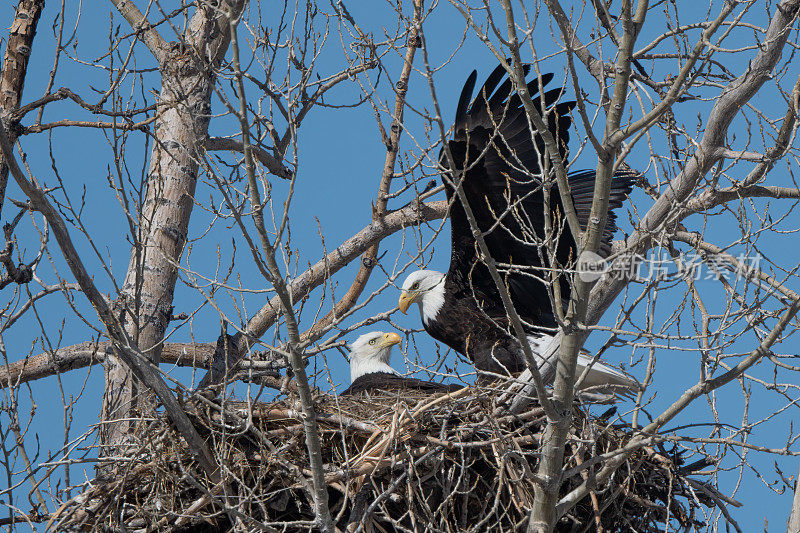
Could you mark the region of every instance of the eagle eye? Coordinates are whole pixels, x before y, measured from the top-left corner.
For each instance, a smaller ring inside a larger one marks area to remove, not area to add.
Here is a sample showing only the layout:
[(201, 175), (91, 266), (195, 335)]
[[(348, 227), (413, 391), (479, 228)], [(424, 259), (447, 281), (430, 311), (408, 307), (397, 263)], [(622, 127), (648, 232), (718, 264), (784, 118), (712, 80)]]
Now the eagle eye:
[(410, 288), (413, 290), (418, 288), (419, 286), (419, 282), (417, 281), (413, 283)]
[(370, 345), (374, 345), (376, 343), (377, 339), (371, 339), (369, 342)]

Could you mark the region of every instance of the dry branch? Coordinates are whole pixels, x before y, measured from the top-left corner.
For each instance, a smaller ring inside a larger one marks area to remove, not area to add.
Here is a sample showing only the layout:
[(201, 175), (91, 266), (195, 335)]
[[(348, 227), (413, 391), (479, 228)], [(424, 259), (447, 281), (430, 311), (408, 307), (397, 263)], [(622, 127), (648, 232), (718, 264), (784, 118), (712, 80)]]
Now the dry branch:
[[(404, 128), (403, 118), (406, 105), (406, 98), (416, 50), (419, 43), (418, 32), (420, 23), (422, 4), (421, 0), (414, 0), (414, 14), (408, 28), (408, 35), (406, 43), (406, 52), (401, 73), (396, 84), (396, 94), (394, 111), (388, 139), (387, 150), (376, 201), (373, 205), (373, 221), (380, 221), (387, 213), (388, 196), (395, 169), (400, 143), (400, 137)], [(308, 331), (303, 336), (305, 341), (313, 341), (335, 320), (355, 304), (363, 291), (378, 260), (379, 242), (365, 252), (354, 280), (340, 301), (335, 303), (331, 310)]]
[[(111, 345), (109, 341), (95, 342), (89, 341), (57, 349), (53, 352), (46, 352), (21, 359), (0, 368), (0, 387), (13, 386), (96, 364), (102, 364), (105, 360), (107, 351)], [(210, 366), (215, 346), (211, 344), (193, 343), (165, 343), (162, 353), (162, 363), (173, 364), (180, 366), (206, 368)]]
[[(300, 275), (290, 281), (288, 287), (292, 301), (297, 302), (335, 273), (358, 257), (377, 242), (402, 229), (447, 216), (447, 201), (436, 201), (422, 204), (415, 203), (396, 211), (391, 212), (380, 220), (374, 221), (321, 259)], [(234, 337), (235, 353), (229, 353), (227, 358), (215, 359), (211, 370), (201, 381), (201, 387), (214, 383), (219, 383), (228, 371), (246, 354), (252, 339), (259, 339), (276, 321), (280, 311), (280, 300), (275, 296), (268, 304), (261, 308), (248, 323), (244, 334), (238, 332)]]
[[(372, 223), (339, 246), (305, 272), (290, 282), (290, 288), (293, 300), (298, 301), (323, 282), (327, 275), (337, 272), (375, 243), (405, 228), (442, 218), (447, 214), (447, 201), (436, 201), (417, 205), (413, 204), (397, 211), (391, 212), (381, 221)], [(5, 386), (9, 381), (23, 383), (56, 374), (61, 371), (71, 370), (102, 362), (102, 357), (108, 345), (104, 342), (99, 343), (97, 351), (93, 347), (95, 343), (87, 342), (58, 349), (54, 354), (44, 353), (21, 359), (0, 368), (0, 385)], [(168, 343), (162, 347), (162, 362), (184, 366), (195, 366), (205, 368), (211, 366), (215, 348), (215, 343)], [(274, 299), (250, 321), (247, 331), (252, 331), (252, 338), (260, 337), (277, 319), (276, 307), (280, 304)], [(239, 359), (227, 361), (220, 359), (216, 371), (224, 375), (226, 368), (232, 368)], [(210, 378), (204, 378), (203, 386), (213, 382)], [(243, 335), (235, 335), (236, 342), (242, 342)]]
[[(313, 486), (314, 522), (317, 528), (324, 533), (333, 533), (334, 528), (328, 503), (328, 496), (324, 478), (322, 453), (318, 426), (315, 412), (316, 408), (311, 392), (303, 355), (297, 317), (294, 310), (292, 297), (276, 260), (276, 250), (280, 245), (280, 230), (276, 237), (275, 246), (270, 241), (270, 236), (266, 228), (263, 215), (264, 207), (260, 195), (250, 141), (247, 104), (241, 67), (237, 31), (238, 18), (231, 11), (229, 26), (237, 95), (239, 99), (238, 117), (241, 126), (244, 160), (249, 187), (252, 218), (260, 239), (261, 250), (268, 272), (264, 275), (274, 288), (279, 298), (288, 336), (289, 359), (299, 395), (303, 427), (310, 465)], [(287, 213), (291, 198), (291, 191), (284, 206)], [(291, 180), (291, 188), (295, 183), (294, 175)]]
[(83, 293), (94, 308), (113, 341), (116, 353), (125, 363), (158, 397), (163, 403), (172, 421), (182, 434), (205, 471), (212, 478), (216, 477), (217, 468), (213, 457), (173, 395), (162, 379), (148, 363), (146, 358), (132, 344), (102, 294), (98, 291), (71, 240), (64, 220), (52, 206), (43, 191), (28, 181), (17, 164), (13, 154), (13, 149), (3, 126), (0, 124), (0, 145), (3, 157), (19, 187), (30, 200), (32, 208), (40, 212), (47, 220), (58, 243), (63, 255)]
[[(776, 6), (761, 47), (744, 73), (726, 86), (715, 103), (705, 125), (703, 137), (692, 156), (679, 175), (675, 177), (649, 210), (628, 240), (629, 253), (641, 253), (652, 244), (653, 238), (668, 221), (676, 222), (692, 213), (688, 210), (681, 211), (679, 216), (674, 216), (676, 206), (680, 206), (695, 189), (703, 176), (717, 163), (718, 159), (707, 155), (718, 153), (715, 149), (724, 146), (729, 127), (741, 108), (749, 101), (769, 78), (771, 73), (781, 56), (800, 7), (800, 0), (783, 0)], [(592, 291), (591, 302), (586, 323), (595, 324), (627, 283), (625, 279), (609, 277), (596, 284)]]

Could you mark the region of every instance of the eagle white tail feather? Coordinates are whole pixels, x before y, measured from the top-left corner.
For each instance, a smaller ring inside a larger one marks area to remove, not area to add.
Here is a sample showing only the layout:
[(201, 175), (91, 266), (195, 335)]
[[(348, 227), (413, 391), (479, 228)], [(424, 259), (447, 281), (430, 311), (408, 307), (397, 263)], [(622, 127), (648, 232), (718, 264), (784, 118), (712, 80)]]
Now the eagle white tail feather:
[(620, 372), (619, 371), (597, 361), (592, 364), (593, 357), (587, 354), (581, 353), (578, 357), (576, 372), (576, 378), (579, 378), (585, 368), (591, 364), (590, 370), (579, 389), (583, 389), (605, 385), (616, 385), (637, 391), (640, 387), (638, 383)]
[[(580, 378), (586, 367), (590, 366), (589, 372), (580, 386), (580, 390), (599, 387), (606, 385), (612, 385), (627, 388), (635, 391), (640, 389), (640, 384), (616, 370), (596, 360), (592, 365), (593, 357), (585, 353), (579, 353), (576, 370), (576, 379)], [(555, 352), (549, 344), (554, 341), (555, 337), (547, 334), (542, 334), (538, 336), (530, 335), (528, 339), (533, 355), (539, 362), (540, 367), (545, 363), (548, 355)]]

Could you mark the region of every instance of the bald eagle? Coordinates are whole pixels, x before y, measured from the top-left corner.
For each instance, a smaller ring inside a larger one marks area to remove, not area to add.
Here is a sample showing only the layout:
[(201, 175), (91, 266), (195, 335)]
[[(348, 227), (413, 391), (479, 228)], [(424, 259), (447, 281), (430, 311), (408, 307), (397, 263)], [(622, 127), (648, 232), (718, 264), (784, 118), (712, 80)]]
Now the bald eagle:
[[(549, 161), (543, 139), (539, 133), (532, 136), (519, 94), (512, 94), (512, 81), (505, 76), (505, 70), (500, 65), (487, 79), (475, 99), (471, 100), (477, 74), (474, 70), (466, 81), (457, 106), (453, 139), (448, 144), (457, 172), (446, 171), (443, 178), (448, 199), (451, 203), (451, 262), (447, 274), (424, 269), (410, 274), (403, 284), (398, 306), (404, 314), (413, 303), (418, 303), (425, 330), (434, 338), (468, 357), (478, 370), (501, 374), (517, 373), (525, 368), (522, 349), (516, 336), (511, 334), (505, 308), (485, 263), (480, 260), (475, 240), (464, 209), (452, 186), (461, 174), (463, 189), (491, 255), (498, 264), (514, 305), (523, 322), (533, 352), (558, 328), (550, 295), (550, 270), (572, 269), (577, 255), (577, 244), (564, 220), (562, 204), (556, 186), (547, 191), (541, 161)], [(545, 74), (528, 82), (527, 87), (538, 108), (546, 110), (543, 117), (565, 160), (571, 122), (569, 112), (577, 103), (558, 101), (565, 90), (560, 87), (540, 94), (540, 88), (552, 80), (554, 74)], [(595, 178), (594, 170), (568, 174), (570, 191), (580, 224), (586, 228), (593, 199)], [(583, 385), (612, 384), (634, 387), (635, 382), (613, 369), (595, 362)], [(609, 211), (620, 207), (632, 188), (634, 176), (631, 172), (615, 176), (611, 186)], [(603, 258), (610, 253), (611, 239), (616, 227), (614, 214), (609, 212), (599, 252)], [(568, 302), (570, 291), (569, 279), (562, 273), (558, 279), (563, 300)], [(551, 233), (546, 235), (545, 204), (549, 195)], [(583, 354), (579, 361), (579, 374), (592, 359)], [(443, 148), (439, 163), (446, 169), (450, 167)], [(554, 261), (548, 255), (554, 247)]]
[(373, 390), (417, 390), (431, 393), (442, 392), (452, 392), (462, 389), (463, 385), (445, 384), (401, 376), (389, 363), (393, 347), (401, 342), (401, 336), (394, 332), (386, 333), (377, 331), (362, 335), (350, 345), (351, 385), (341, 395), (355, 394)]

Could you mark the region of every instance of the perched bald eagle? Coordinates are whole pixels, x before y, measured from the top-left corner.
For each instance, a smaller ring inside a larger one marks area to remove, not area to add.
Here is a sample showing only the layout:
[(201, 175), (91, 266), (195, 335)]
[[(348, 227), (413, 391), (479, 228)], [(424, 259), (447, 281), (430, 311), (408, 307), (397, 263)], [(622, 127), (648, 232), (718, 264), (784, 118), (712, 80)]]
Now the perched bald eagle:
[[(550, 271), (574, 268), (578, 248), (563, 215), (562, 204), (555, 184), (547, 191), (542, 165), (548, 158), (543, 138), (537, 133), (532, 137), (520, 97), (512, 91), (512, 81), (506, 77), (501, 65), (487, 79), (476, 98), (471, 101), (477, 74), (474, 70), (465, 83), (457, 106), (453, 139), (448, 144), (458, 173), (448, 172), (443, 177), (448, 198), (451, 202), (451, 262), (447, 274), (425, 269), (410, 274), (403, 284), (398, 306), (404, 314), (412, 303), (418, 302), (425, 330), (434, 338), (468, 357), (479, 370), (502, 374), (517, 373), (525, 368), (523, 353), (516, 336), (512, 335), (500, 296), (485, 264), (479, 259), (476, 242), (463, 207), (452, 186), (462, 171), (463, 189), (491, 255), (498, 264), (515, 307), (523, 322), (533, 351), (558, 327), (549, 293)], [(562, 157), (566, 159), (571, 119), (568, 113), (576, 102), (557, 102), (565, 90), (560, 87), (540, 94), (540, 80), (538, 76), (528, 83), (528, 89), (537, 107), (546, 111), (543, 117), (560, 150)], [(580, 224), (586, 228), (593, 198), (595, 171), (582, 171), (568, 175), (572, 198)], [(583, 386), (614, 384), (633, 387), (635, 382), (607, 366), (595, 362)], [(608, 211), (620, 207), (632, 188), (634, 177), (633, 173), (623, 173), (612, 181)], [(616, 229), (614, 213), (609, 212), (599, 252), (602, 257), (609, 255), (612, 235)], [(563, 300), (568, 301), (570, 292), (569, 277), (562, 273), (558, 279)], [(551, 233), (546, 235), (545, 206), (549, 195)], [(587, 355), (580, 356), (578, 373), (592, 360)], [(541, 75), (541, 87), (552, 81), (553, 74)], [(450, 168), (443, 149), (440, 159), (441, 166)], [(555, 248), (555, 261), (548, 255)]]
[(431, 393), (440, 392), (453, 392), (460, 389), (464, 386), (453, 384), (445, 384), (404, 377), (398, 374), (389, 364), (392, 348), (401, 342), (401, 337), (395, 332), (386, 333), (378, 331), (362, 335), (350, 345), (351, 385), (341, 395), (354, 394), (374, 390), (418, 390)]

